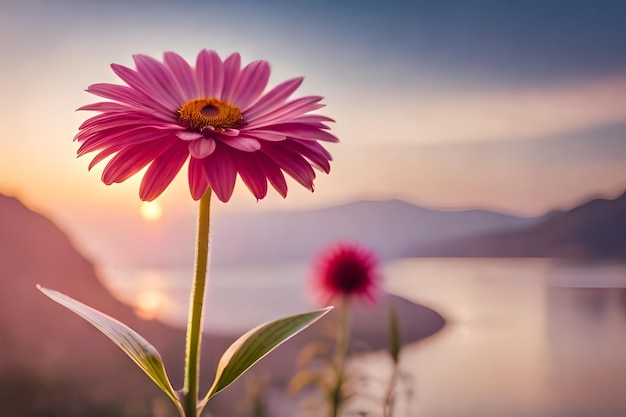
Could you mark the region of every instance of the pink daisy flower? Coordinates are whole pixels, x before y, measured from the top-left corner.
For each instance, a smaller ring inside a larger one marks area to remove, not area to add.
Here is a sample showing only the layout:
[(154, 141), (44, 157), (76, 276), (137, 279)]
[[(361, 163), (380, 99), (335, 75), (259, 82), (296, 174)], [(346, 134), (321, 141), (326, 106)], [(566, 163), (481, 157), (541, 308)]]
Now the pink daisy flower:
[(364, 299), (370, 302), (374, 302), (381, 277), (377, 258), (373, 251), (358, 245), (350, 243), (340, 243), (331, 246), (322, 251), (316, 259), (314, 265), (314, 271), (311, 278), (314, 296), (323, 306), (339, 299), (352, 298)]
[(163, 192), (188, 160), (188, 178), (191, 195), (196, 201), (211, 187), (219, 199), (225, 202), (231, 198), (237, 173), (257, 199), (265, 198), (269, 182), (284, 198), (288, 192), (284, 172), (312, 191), (315, 174), (313, 167), (328, 173), (332, 157), (319, 141), (338, 142), (325, 123), (334, 121), (322, 115), (309, 113), (323, 107), (321, 96), (311, 96), (289, 99), (304, 78), (290, 79), (264, 93), (270, 74), (270, 67), (267, 61), (255, 61), (241, 68), (240, 54), (234, 53), (223, 61), (215, 51), (203, 50), (199, 54), (194, 68), (176, 53), (166, 51), (162, 62), (145, 55), (134, 55), (136, 70), (112, 63), (112, 70), (128, 85), (120, 85), (104, 83), (91, 85), (86, 91), (111, 101), (89, 104), (78, 109), (101, 112), (82, 123), (75, 138), (80, 144), (78, 156), (98, 151), (89, 168), (111, 156), (102, 173), (102, 180), (106, 185), (123, 182), (148, 165), (138, 192), (142, 200), (152, 201)]

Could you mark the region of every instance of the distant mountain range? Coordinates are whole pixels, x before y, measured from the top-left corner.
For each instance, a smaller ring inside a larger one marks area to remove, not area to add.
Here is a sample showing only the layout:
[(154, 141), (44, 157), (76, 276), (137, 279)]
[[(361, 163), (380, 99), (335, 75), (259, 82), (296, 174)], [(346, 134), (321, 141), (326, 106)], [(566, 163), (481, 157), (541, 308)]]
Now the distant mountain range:
[(547, 257), (560, 258), (595, 259), (599, 258), (626, 259), (626, 193), (614, 199), (595, 199), (567, 211), (557, 211), (549, 213), (536, 223), (523, 228), (476, 235), (460, 239), (451, 239), (436, 245), (415, 246), (411, 254), (416, 256), (489, 257)]
[[(519, 217), (486, 210), (439, 210), (420, 207), (400, 200), (362, 201), (316, 210), (283, 212), (277, 211), (239, 212), (219, 211), (211, 217), (211, 265), (255, 265), (288, 262), (309, 262), (324, 247), (338, 241), (354, 241), (371, 248), (384, 260), (414, 257), (574, 257), (590, 258), (624, 257), (626, 197), (622, 196), (613, 200), (597, 199), (566, 211), (554, 211), (538, 217)], [(154, 224), (130, 223), (130, 219), (111, 218), (103, 228), (100, 218), (80, 225), (81, 234), (98, 243), (96, 263), (125, 268), (155, 268), (193, 265), (195, 216), (179, 215)]]
[(445, 241), (503, 230), (515, 230), (536, 224), (542, 218), (524, 218), (483, 210), (437, 210), (419, 207), (400, 200), (363, 201), (317, 210), (294, 212), (262, 212), (250, 214), (225, 214), (213, 222), (213, 246), (212, 259), (217, 263), (251, 263), (308, 260), (323, 247), (337, 241), (354, 241), (370, 247), (383, 259), (396, 259), (413, 255), (413, 248)]
[[(361, 201), (333, 207), (304, 211), (277, 211), (235, 212), (220, 210), (213, 214), (211, 220), (211, 265), (255, 265), (284, 262), (309, 262), (323, 247), (337, 241), (355, 241), (371, 248), (383, 259), (395, 259), (411, 256), (414, 247), (504, 230), (513, 230), (537, 223), (542, 218), (524, 218), (483, 210), (439, 210), (424, 208), (399, 200), (382, 201)], [(90, 257), (109, 266), (146, 268), (179, 267), (193, 264), (195, 237), (195, 215), (178, 215), (168, 217), (157, 223), (137, 222), (127, 218), (83, 218), (73, 227), (81, 233), (75, 235), (82, 248), (90, 245)]]
[(513, 216), (485, 210), (436, 210), (419, 207), (399, 200), (379, 201), (364, 201), (313, 211), (224, 216), (223, 221), (215, 223), (215, 260), (220, 263), (302, 260), (312, 257), (322, 247), (338, 240), (357, 241), (375, 250), (383, 260), (407, 257), (519, 257), (590, 258), (626, 258), (626, 193), (614, 199), (597, 198), (569, 210), (550, 212), (543, 216), (526, 218)]

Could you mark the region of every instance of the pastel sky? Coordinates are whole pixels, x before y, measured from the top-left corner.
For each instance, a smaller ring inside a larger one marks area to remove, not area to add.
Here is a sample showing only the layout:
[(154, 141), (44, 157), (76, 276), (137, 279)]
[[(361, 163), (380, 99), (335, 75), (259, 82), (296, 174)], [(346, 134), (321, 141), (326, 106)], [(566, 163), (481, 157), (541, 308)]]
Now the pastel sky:
[[(95, 82), (119, 82), (108, 66), (113, 62), (132, 66), (131, 54), (142, 53), (160, 57), (163, 51), (172, 50), (193, 61), (200, 48), (215, 49), (223, 56), (239, 50), (245, 62), (266, 58), (272, 65), (271, 85), (302, 74), (306, 80), (298, 93), (325, 95), (325, 113), (338, 121), (332, 128), (343, 142), (328, 146), (335, 158), (330, 176), (320, 174), (313, 195), (291, 182), (290, 194), (285, 201), (275, 193), (258, 204), (240, 182), (231, 203), (234, 210), (319, 207), (361, 199), (401, 198), (414, 203), (437, 207), (484, 207), (522, 214), (539, 214), (554, 208), (566, 208), (596, 194), (611, 196), (625, 191), (626, 181), (626, 1), (531, 0), (333, 1), (155, 1), (139, 0), (63, 1), (0, 0), (0, 124), (0, 192), (23, 198), (31, 206), (53, 213), (93, 209), (121, 210), (138, 208), (138, 178), (109, 188), (100, 183), (101, 167), (87, 173), (88, 157), (75, 160), (76, 144), (71, 141), (81, 121), (89, 116), (73, 110), (95, 100), (83, 90)], [(194, 209), (183, 175), (160, 199), (165, 209)]]

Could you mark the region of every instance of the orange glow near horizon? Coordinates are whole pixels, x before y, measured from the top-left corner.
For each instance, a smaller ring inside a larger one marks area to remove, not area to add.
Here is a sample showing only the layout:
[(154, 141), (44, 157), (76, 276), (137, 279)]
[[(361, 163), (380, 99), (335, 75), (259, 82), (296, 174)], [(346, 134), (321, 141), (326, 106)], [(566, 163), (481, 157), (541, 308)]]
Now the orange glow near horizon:
[(168, 310), (169, 301), (167, 297), (161, 292), (153, 290), (147, 290), (137, 294), (135, 301), (135, 313), (141, 318), (147, 320), (152, 320), (161, 317), (165, 317)]
[(140, 214), (143, 219), (150, 222), (154, 222), (160, 220), (163, 215), (163, 210), (160, 204), (156, 200), (151, 202), (142, 202), (140, 209)]

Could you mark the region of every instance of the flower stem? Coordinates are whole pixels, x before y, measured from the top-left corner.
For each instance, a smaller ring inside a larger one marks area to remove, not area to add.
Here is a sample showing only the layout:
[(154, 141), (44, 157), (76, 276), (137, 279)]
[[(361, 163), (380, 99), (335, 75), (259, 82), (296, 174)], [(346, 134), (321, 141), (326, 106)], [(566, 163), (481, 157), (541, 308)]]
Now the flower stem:
[(198, 220), (195, 268), (195, 273), (190, 300), (190, 307), (186, 338), (186, 358), (184, 374), (184, 402), (183, 407), (186, 417), (197, 417), (199, 376), (200, 351), (202, 335), (203, 303), (204, 299), (208, 260), (209, 238), (211, 187), (206, 192), (200, 200)]
[(394, 365), (391, 378), (385, 394), (383, 408), (383, 417), (392, 417), (393, 415), (395, 403), (395, 391), (398, 379), (399, 371), (398, 363), (394, 363)]
[(335, 385), (331, 392), (330, 417), (335, 417), (339, 416), (339, 412), (343, 402), (342, 389), (345, 376), (344, 368), (349, 346), (350, 326), (350, 303), (348, 298), (344, 296), (338, 308), (339, 318), (338, 328), (336, 338), (335, 349), (332, 363), (336, 377)]

